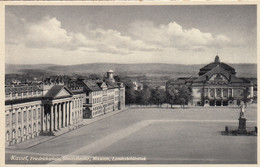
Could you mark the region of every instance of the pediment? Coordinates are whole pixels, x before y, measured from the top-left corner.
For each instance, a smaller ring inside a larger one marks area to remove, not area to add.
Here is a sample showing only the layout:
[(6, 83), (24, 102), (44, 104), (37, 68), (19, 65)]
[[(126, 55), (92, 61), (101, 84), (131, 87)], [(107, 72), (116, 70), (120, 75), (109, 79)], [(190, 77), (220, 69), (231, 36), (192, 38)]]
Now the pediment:
[(209, 78), (209, 81), (228, 81), (226, 77), (224, 75), (220, 74), (214, 74), (213, 76)]
[(69, 91), (68, 91), (64, 88), (60, 90), (55, 97), (59, 97), (70, 96), (71, 95)]

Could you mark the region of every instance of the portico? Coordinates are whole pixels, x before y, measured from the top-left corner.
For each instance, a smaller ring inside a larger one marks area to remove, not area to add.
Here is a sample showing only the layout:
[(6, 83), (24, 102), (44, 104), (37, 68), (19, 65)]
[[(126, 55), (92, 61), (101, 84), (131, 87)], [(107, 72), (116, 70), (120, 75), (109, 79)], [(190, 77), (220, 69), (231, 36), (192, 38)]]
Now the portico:
[(43, 123), (41, 128), (43, 133), (50, 132), (58, 131), (73, 124), (73, 119), (74, 121), (75, 114), (73, 114), (73, 94), (65, 87), (61, 85), (56, 85), (45, 95), (45, 99), (43, 101), (43, 108), (42, 115)]

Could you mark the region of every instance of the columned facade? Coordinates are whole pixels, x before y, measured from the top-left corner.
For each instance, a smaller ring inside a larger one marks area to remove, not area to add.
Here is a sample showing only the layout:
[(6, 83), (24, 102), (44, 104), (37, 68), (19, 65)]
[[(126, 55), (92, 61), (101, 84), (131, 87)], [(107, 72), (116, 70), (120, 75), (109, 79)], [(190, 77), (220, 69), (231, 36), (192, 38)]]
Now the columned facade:
[[(59, 99), (50, 101), (47, 100), (43, 101), (44, 105), (43, 104), (44, 111), (43, 109), (42, 116), (43, 114), (42, 120), (46, 120), (44, 121), (47, 123), (42, 125), (43, 132), (49, 132), (58, 131), (69, 126), (73, 124), (71, 120), (71, 116), (73, 112), (75, 112), (73, 108), (70, 106), (72, 106), (73, 98), (61, 98), (63, 99)], [(80, 118), (76, 118), (77, 120), (81, 120)], [(48, 122), (48, 117), (51, 120), (49, 121)], [(78, 115), (79, 117), (81, 116), (79, 115)]]

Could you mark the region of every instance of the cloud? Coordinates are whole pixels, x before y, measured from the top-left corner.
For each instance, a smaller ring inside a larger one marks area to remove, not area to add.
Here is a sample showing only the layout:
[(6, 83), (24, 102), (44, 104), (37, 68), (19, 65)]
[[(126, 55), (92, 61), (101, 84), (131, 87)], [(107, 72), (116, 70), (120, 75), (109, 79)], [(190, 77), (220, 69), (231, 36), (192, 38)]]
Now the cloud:
[(203, 32), (198, 29), (194, 28), (189, 29), (185, 29), (180, 25), (175, 22), (171, 22), (165, 25), (164, 24), (156, 26), (151, 22), (147, 21), (143, 22), (138, 21), (131, 24), (128, 31), (134, 38), (139, 39), (150, 44), (159, 45), (157, 46), (162, 48), (166, 47), (173, 48), (181, 50), (186, 50), (188, 49), (197, 51), (201, 51), (207, 47), (224, 47), (230, 44), (230, 39), (226, 36), (222, 34), (216, 35), (210, 34), (212, 33)]
[(103, 29), (99, 28), (95, 29), (90, 29), (86, 28), (84, 34), (79, 32), (75, 33), (76, 32), (70, 32), (63, 28), (61, 22), (56, 18), (45, 17), (44, 19), (36, 23), (31, 23), (26, 26), (25, 44), (30, 47), (41, 48), (57, 48), (64, 49), (75, 50), (79, 49), (84, 50), (101, 52), (117, 54), (127, 54), (134, 51), (145, 51), (157, 49), (151, 45), (146, 45), (143, 41), (139, 40), (135, 40), (128, 36), (122, 34), (118, 31), (110, 29)]
[(27, 27), (26, 39), (26, 43), (28, 46), (41, 47), (56, 47), (64, 45), (67, 45), (72, 39), (72, 38), (68, 33), (66, 30), (61, 27), (61, 22), (54, 18), (45, 17), (44, 19), (37, 23), (31, 24), (30, 23)]
[[(36, 48), (54, 48), (64, 50), (81, 50), (79, 51), (126, 55), (134, 52), (159, 51), (169, 48), (173, 48), (182, 51), (192, 50), (196, 52), (202, 52), (207, 48), (219, 48), (231, 45), (230, 39), (226, 36), (222, 34), (214, 35), (210, 33), (203, 32), (196, 28), (184, 29), (182, 26), (175, 22), (171, 22), (167, 24), (156, 25), (152, 22), (148, 21), (137, 21), (133, 23), (130, 23), (129, 28), (125, 34), (114, 29), (94, 28), (90, 28), (92, 25), (84, 25), (85, 29), (81, 32), (68, 31), (57, 18), (48, 16), (37, 22), (30, 23), (23, 19), (9, 13), (7, 20), (11, 20), (7, 24), (11, 27), (21, 26), (21, 29), (19, 33), (20, 38), (10, 37), (8, 43), (24, 43), (27, 47)], [(11, 35), (11, 32), (7, 33)]]

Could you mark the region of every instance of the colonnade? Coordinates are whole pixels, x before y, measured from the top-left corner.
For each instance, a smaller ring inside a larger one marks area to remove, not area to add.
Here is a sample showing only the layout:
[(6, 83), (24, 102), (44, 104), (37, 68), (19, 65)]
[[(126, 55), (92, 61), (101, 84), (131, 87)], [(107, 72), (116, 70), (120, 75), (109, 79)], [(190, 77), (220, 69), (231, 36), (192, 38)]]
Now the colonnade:
[(44, 120), (42, 126), (42, 131), (57, 131), (68, 126), (72, 124), (72, 102), (70, 101), (64, 101), (66, 102), (61, 102), (57, 103), (49, 104), (49, 106), (41, 107), (45, 109), (43, 110), (48, 110), (49, 108), (49, 112), (42, 112), (42, 119)]

